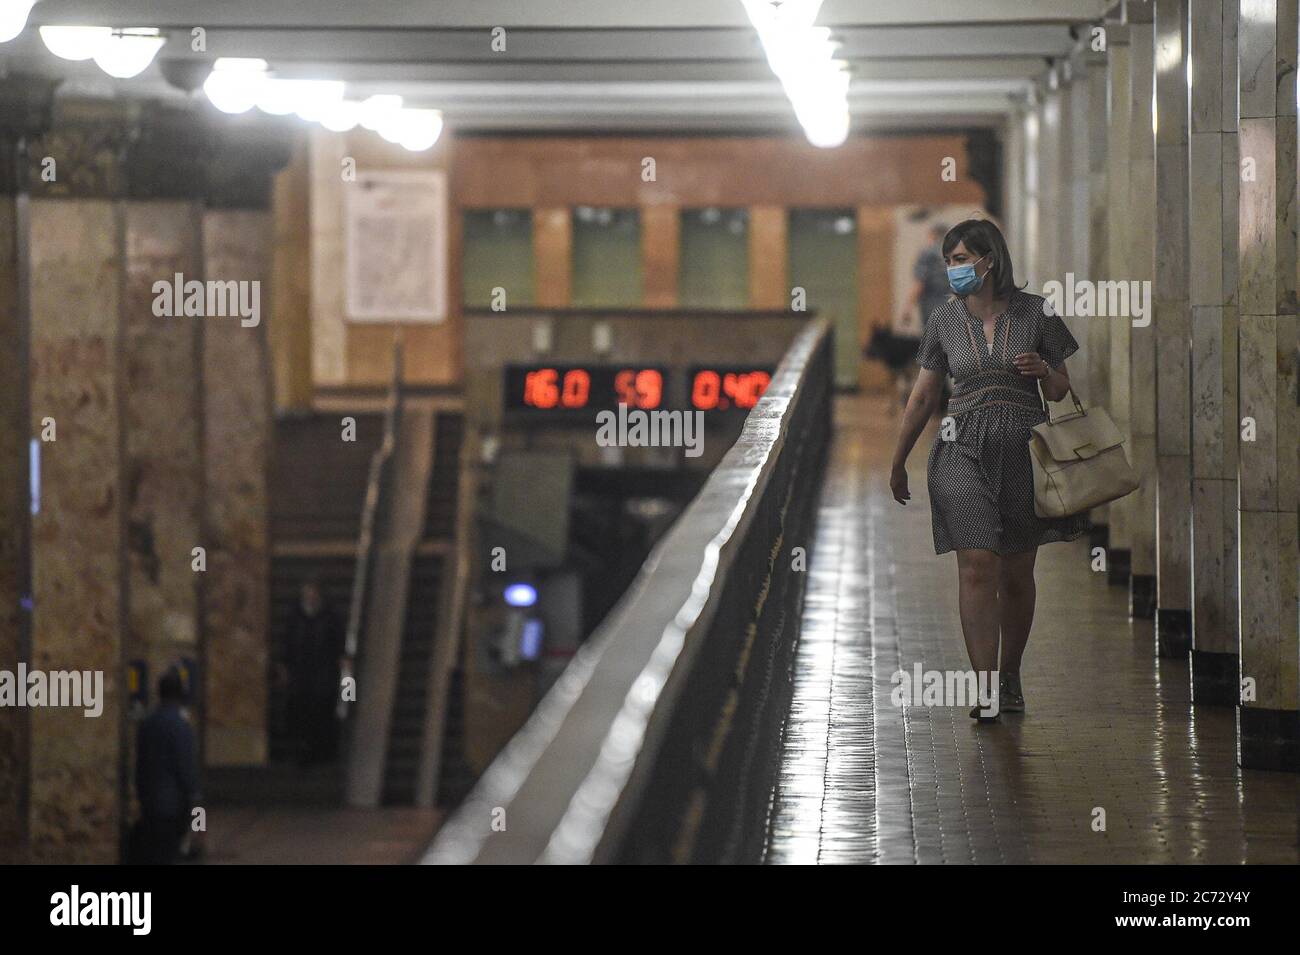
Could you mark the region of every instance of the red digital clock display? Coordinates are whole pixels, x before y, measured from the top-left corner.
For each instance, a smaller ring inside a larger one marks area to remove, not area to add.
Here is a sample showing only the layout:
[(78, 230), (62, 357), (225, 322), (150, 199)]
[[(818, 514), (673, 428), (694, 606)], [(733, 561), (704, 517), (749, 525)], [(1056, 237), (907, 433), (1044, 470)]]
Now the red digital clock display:
[(705, 411), (738, 409), (747, 410), (753, 408), (770, 384), (771, 372), (765, 369), (698, 367), (690, 370), (690, 402), (693, 409)]
[(567, 409), (581, 409), (587, 406), (590, 396), (590, 374), (586, 369), (575, 368), (562, 371), (555, 368), (542, 368), (526, 372), (522, 400), (524, 406), (539, 409), (553, 409), (559, 407)]
[(614, 409), (620, 404), (647, 410), (660, 408), (664, 395), (664, 372), (657, 368), (632, 368), (612, 366), (509, 366), (505, 369), (506, 407), (511, 410), (538, 411), (576, 411)]

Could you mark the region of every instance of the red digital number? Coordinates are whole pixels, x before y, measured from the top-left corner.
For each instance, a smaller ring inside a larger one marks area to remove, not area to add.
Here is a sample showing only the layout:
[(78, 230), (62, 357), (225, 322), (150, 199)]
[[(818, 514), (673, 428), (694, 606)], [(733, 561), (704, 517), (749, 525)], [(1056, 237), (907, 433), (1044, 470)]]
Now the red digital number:
[(558, 371), (553, 368), (544, 368), (526, 373), (524, 393), (524, 404), (541, 409), (549, 409), (555, 407), (559, 398), (558, 377)]
[(735, 399), (738, 406), (744, 408), (753, 408), (761, 397), (770, 383), (770, 375), (762, 371), (752, 371), (739, 377)]
[(662, 401), (663, 381), (662, 374), (654, 369), (623, 369), (616, 374), (614, 383), (617, 402), (635, 408), (646, 409), (658, 408)]
[(585, 407), (589, 398), (590, 386), (590, 376), (587, 371), (580, 369), (572, 369), (565, 373), (561, 398), (561, 402), (564, 408), (571, 409), (579, 409)]
[(698, 371), (694, 378), (691, 398), (693, 407), (699, 410), (712, 410), (718, 408), (721, 395), (721, 378), (715, 371)]
[(703, 370), (696, 373), (692, 386), (691, 402), (694, 408), (701, 410), (725, 410), (733, 407), (747, 409), (754, 407), (770, 383), (770, 374), (760, 371), (719, 373), (713, 370)]

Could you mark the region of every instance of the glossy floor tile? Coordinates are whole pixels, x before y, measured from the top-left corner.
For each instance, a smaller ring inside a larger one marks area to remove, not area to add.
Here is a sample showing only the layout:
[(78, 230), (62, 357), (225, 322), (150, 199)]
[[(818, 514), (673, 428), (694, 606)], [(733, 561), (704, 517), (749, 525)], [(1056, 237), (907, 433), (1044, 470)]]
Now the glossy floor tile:
[(1028, 712), (1003, 715), (999, 724), (976, 725), (964, 708), (892, 705), (891, 674), (900, 669), (964, 670), (968, 667), (958, 621), (955, 557), (933, 555), (924, 463), (933, 432), (922, 437), (909, 465), (912, 503), (900, 508), (888, 494), (888, 464), (898, 423), (896, 410), (882, 398), (850, 397), (837, 400), (835, 444), (821, 503), (779, 779), (772, 801), (768, 863), (1185, 863), (1297, 863), (1298, 776), (1238, 769), (1235, 763), (1235, 714), (1231, 708), (1191, 708), (1187, 662), (1157, 659), (1151, 623), (1128, 620), (1126, 594), (1090, 568), (1087, 540), (1047, 545), (1039, 550), (1037, 614), (1022, 672)]

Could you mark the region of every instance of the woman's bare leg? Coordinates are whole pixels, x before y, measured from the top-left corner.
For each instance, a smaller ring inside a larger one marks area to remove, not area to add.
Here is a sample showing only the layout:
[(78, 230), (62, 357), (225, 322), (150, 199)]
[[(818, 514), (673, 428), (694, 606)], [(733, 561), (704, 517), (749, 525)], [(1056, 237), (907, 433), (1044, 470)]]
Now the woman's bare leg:
[(1018, 676), (1033, 621), (1036, 598), (1036, 587), (1034, 577), (1036, 548), (1024, 552), (1005, 556), (1001, 559), (999, 594), (1001, 633), (1001, 672)]
[(979, 549), (960, 549), (956, 551), (959, 571), (959, 607), (964, 638), (971, 664), (981, 685), (996, 690), (997, 682), (992, 676), (998, 666), (998, 645), (1000, 625), (999, 598), (998, 594), (1000, 558), (994, 551)]

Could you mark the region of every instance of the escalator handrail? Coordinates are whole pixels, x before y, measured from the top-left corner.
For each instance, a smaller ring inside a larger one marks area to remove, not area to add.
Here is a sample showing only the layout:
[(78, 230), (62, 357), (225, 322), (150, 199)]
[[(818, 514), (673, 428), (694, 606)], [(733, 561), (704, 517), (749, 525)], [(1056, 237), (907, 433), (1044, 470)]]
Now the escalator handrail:
[(386, 503), (404, 398), (402, 382), (402, 344), (400, 338), (394, 342), (394, 370), (385, 411), (383, 440), (371, 459), (366, 491), (363, 501), (357, 545), (357, 552), (345, 642), (345, 654), (351, 660), (356, 660), (360, 648), (361, 630), (370, 587), (369, 572), (379, 536), (377, 527), (382, 506)]

